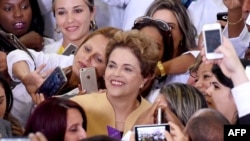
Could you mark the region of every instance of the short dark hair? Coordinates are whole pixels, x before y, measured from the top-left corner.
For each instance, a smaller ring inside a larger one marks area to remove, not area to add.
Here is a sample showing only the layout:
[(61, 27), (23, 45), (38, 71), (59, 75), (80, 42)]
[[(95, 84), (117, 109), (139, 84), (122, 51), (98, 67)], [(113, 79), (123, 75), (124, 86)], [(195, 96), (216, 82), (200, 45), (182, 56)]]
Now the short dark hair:
[(161, 59), (162, 62), (168, 61), (168, 60), (172, 59), (173, 55), (174, 48), (173, 45), (173, 41), (172, 34), (170, 30), (166, 31), (162, 30), (155, 22), (149, 22), (141, 24), (136, 24), (131, 28), (134, 29), (140, 30), (143, 29), (145, 27), (152, 27), (156, 28), (161, 35), (162, 37), (164, 48), (163, 55)]
[(155, 71), (157, 60), (158, 62), (158, 55), (157, 44), (145, 35), (139, 31), (137, 30), (132, 30), (128, 31), (118, 31), (110, 41), (107, 46), (106, 53), (106, 62), (107, 64), (111, 53), (117, 48), (126, 48), (130, 50), (135, 56), (138, 60), (140, 64), (141, 74), (144, 78), (148, 77), (153, 75)]
[(73, 108), (78, 110), (81, 114), (83, 119), (83, 123), (82, 126), (86, 131), (87, 129), (87, 121), (85, 112), (81, 106), (75, 102), (68, 99), (55, 97), (53, 97), (47, 99), (38, 105), (32, 114), (29, 118), (27, 123), (26, 126), (24, 135), (28, 135), (30, 132), (34, 133), (39, 131), (43, 133), (49, 141), (60, 141), (64, 140), (64, 136), (66, 132), (67, 124), (67, 112), (69, 108)]
[(224, 74), (221, 69), (217, 64), (213, 64), (211, 71), (212, 71), (212, 72), (220, 83), (221, 83), (225, 86), (231, 89), (234, 87), (233, 83), (231, 79), (225, 75)]

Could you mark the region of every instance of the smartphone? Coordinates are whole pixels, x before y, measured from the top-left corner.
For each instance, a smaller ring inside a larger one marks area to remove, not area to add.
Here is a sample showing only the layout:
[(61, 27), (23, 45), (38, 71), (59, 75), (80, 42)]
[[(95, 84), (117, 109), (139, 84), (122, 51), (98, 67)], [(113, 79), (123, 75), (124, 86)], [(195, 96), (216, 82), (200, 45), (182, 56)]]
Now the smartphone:
[(228, 18), (228, 12), (220, 12), (218, 13), (217, 14), (217, 20), (219, 20), (227, 22)]
[(221, 25), (218, 23), (213, 23), (211, 24), (205, 24), (203, 27), (203, 36), (205, 51), (207, 60), (208, 59), (215, 59), (222, 58), (223, 56), (223, 54), (214, 52), (216, 48), (220, 46), (222, 42)]
[(65, 49), (63, 53), (61, 54), (64, 55), (68, 55), (66, 56), (73, 54), (74, 54), (77, 49), (77, 46), (71, 43), (65, 48)]
[(97, 78), (96, 73), (96, 69), (93, 67), (89, 67), (85, 68), (81, 68), (80, 71), (80, 80), (82, 88), (82, 90), (86, 90), (87, 93), (96, 92), (98, 91)]
[(134, 126), (135, 137), (135, 141), (163, 141), (167, 140), (165, 138), (164, 132), (166, 131), (169, 131), (170, 129), (169, 125), (167, 124), (154, 124), (150, 125), (138, 125)]
[(57, 94), (63, 87), (67, 82), (67, 78), (63, 71), (60, 67), (56, 67), (54, 71), (48, 76), (38, 90), (38, 93), (43, 93), (45, 97), (46, 98), (56, 95), (57, 95)]

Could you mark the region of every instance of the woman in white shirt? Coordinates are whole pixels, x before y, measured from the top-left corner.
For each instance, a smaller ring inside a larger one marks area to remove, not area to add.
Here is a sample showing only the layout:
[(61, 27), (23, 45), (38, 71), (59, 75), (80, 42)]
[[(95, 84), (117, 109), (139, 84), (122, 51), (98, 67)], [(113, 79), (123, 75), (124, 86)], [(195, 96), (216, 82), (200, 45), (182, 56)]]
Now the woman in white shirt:
[(54, 43), (48, 45), (44, 47), (43, 51), (46, 53), (55, 53), (62, 54), (67, 45), (71, 43), (77, 46), (79, 46), (90, 32), (90, 30), (94, 30), (97, 28), (94, 21), (95, 11), (94, 0), (77, 0), (69, 1), (65, 0), (61, 1), (57, 0), (54, 0), (52, 6), (53, 10), (56, 20), (56, 29), (57, 31), (62, 33), (62, 39), (59, 40)]

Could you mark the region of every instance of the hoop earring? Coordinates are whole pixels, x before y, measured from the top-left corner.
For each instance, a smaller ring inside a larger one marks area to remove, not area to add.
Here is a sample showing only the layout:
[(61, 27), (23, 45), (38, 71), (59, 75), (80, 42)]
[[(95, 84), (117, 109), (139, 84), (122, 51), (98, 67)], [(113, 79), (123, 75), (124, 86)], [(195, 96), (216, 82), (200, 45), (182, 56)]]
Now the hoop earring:
[(94, 31), (98, 29), (98, 27), (95, 20), (91, 20), (90, 23), (90, 30)]
[(144, 86), (144, 84), (141, 84), (139, 88), (142, 89)]

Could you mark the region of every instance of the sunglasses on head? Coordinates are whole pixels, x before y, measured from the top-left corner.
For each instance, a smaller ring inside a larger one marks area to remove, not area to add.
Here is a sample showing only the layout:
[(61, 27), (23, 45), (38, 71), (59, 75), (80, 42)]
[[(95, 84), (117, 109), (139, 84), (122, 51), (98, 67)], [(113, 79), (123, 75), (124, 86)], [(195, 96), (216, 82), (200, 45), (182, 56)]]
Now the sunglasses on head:
[(139, 17), (135, 20), (134, 25), (135, 26), (137, 26), (150, 23), (152, 22), (156, 24), (161, 30), (166, 31), (170, 31), (171, 29), (167, 23), (161, 20), (157, 19), (152, 19), (151, 17), (145, 16), (141, 16), (143, 17)]

